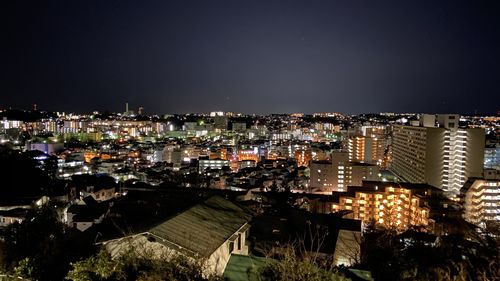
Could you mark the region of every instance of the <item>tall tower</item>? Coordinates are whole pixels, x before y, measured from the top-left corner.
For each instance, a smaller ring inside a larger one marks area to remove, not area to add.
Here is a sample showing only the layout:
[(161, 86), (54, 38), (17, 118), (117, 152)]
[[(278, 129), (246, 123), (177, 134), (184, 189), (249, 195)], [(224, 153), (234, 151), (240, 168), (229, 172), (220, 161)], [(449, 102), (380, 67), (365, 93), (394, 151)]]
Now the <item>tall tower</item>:
[(128, 117), (129, 113), (129, 107), (128, 102), (126, 102), (125, 107), (125, 111), (124, 115), (127, 115)]
[(483, 168), (485, 133), (483, 128), (458, 128), (458, 115), (438, 115), (439, 128), (435, 126), (431, 117), (424, 117), (420, 126), (408, 126), (396, 125), (393, 129), (393, 159), (391, 170), (406, 181), (417, 183), (426, 183), (441, 189), (450, 195), (457, 195), (468, 177), (480, 176)]

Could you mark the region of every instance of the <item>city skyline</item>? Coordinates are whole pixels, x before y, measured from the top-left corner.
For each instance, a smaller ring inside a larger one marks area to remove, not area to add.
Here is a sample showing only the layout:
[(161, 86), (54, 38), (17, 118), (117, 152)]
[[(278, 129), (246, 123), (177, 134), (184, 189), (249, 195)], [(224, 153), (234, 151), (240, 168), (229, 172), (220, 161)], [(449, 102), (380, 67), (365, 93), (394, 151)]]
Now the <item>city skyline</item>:
[(496, 114), (499, 109), (495, 101), (500, 91), (500, 84), (495, 81), (500, 75), (500, 55), (499, 4), (494, 2), (451, 1), (408, 3), (389, 1), (370, 3), (290, 1), (214, 2), (191, 1), (137, 4), (126, 1), (81, 3), (58, 1), (47, 3), (10, 2), (3, 11), (2, 33), (6, 34), (7, 43), (0, 57), (3, 61), (0, 106), (4, 108), (29, 108), (36, 102), (41, 110), (75, 112), (108, 111), (121, 112), (126, 101), (135, 110), (142, 105), (149, 114), (225, 111), (260, 114), (306, 112), (341, 112), (347, 114), (383, 112), (460, 113)]
[[(10, 107), (0, 107), (0, 113), (7, 114), (31, 114), (35, 113), (54, 114), (58, 116), (63, 116), (67, 115), (76, 116), (82, 116), (101, 115), (113, 117), (126, 117), (130, 118), (143, 117), (155, 117), (179, 115), (190, 116), (203, 116), (208, 117), (223, 116), (242, 117), (246, 116), (250, 117), (279, 115), (290, 116), (300, 115), (303, 116), (329, 117), (348, 116), (362, 116), (369, 115), (378, 116), (376, 115), (392, 117), (392, 116), (420, 118), (418, 116), (427, 115), (454, 114), (466, 117), (493, 117), (499, 115), (499, 112), (491, 112), (491, 114), (484, 114), (481, 112), (448, 112), (444, 113), (438, 112), (430, 112), (426, 111), (418, 112), (387, 111), (383, 112), (363, 112), (350, 114), (345, 112), (332, 111), (302, 112), (297, 111), (293, 112), (277, 112), (259, 113), (215, 110), (192, 112), (151, 112), (141, 105), (135, 106), (129, 106), (128, 111), (126, 106), (115, 111), (107, 110), (109, 109), (95, 110), (66, 111), (55, 108), (54, 110), (49, 110), (45, 108), (40, 108), (39, 104), (35, 103), (22, 108)], [(144, 114), (139, 114), (141, 110)]]

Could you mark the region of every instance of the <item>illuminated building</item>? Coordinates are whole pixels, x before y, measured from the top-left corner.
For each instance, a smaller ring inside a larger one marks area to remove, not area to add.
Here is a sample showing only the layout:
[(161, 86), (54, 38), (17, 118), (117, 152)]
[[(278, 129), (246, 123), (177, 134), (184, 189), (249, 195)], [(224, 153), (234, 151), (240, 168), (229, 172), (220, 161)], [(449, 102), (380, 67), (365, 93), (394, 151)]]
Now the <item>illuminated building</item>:
[(384, 157), (384, 154), (387, 143), (385, 137), (358, 136), (348, 138), (348, 142), (349, 160), (352, 162), (361, 162), (365, 163), (381, 165)]
[(344, 191), (348, 185), (361, 185), (363, 180), (378, 180), (379, 169), (378, 166), (365, 163), (349, 162), (349, 156), (348, 152), (336, 151), (331, 154), (331, 161), (312, 161), (310, 167), (310, 182), (309, 186), (313, 189), (319, 189), (322, 191)]
[(84, 154), (84, 160), (86, 163), (90, 163), (90, 162), (93, 158), (100, 157), (100, 154), (98, 152), (94, 151), (85, 151)]
[(339, 133), (341, 128), (339, 125), (335, 125), (331, 123), (315, 122), (313, 125), (314, 129), (319, 131), (323, 131), (326, 133)]
[(0, 121), (0, 129), (5, 129), (22, 128), (23, 124), (23, 121), (11, 120), (6, 120), (4, 117), (4, 120)]
[(21, 223), (25, 218), (28, 212), (28, 210), (27, 209), (19, 208), (12, 208), (14, 209), (6, 210), (0, 210), (0, 228), (2, 228), (10, 225), (16, 223)]
[(238, 158), (239, 161), (243, 161), (248, 160), (255, 161), (255, 163), (259, 162), (259, 158), (260, 158), (259, 154), (259, 150), (258, 146), (241, 146), (238, 150), (237, 154)]
[(307, 150), (296, 150), (294, 154), (296, 160), (299, 167), (301, 166), (305, 167), (309, 166), (309, 163), (312, 159), (312, 153), (310, 149), (305, 149)]
[(210, 117), (223, 116), (224, 116), (224, 112), (220, 111), (214, 111), (209, 113)]
[(500, 146), (495, 145), (491, 145), (491, 146), (485, 148), (484, 167), (484, 168), (489, 169), (495, 169), (500, 170)]
[(278, 133), (273, 133), (270, 135), (270, 139), (276, 141), (291, 140), (293, 137), (293, 135), (286, 132), (280, 132)]
[(61, 151), (64, 150), (64, 145), (61, 143), (53, 143), (55, 142), (50, 143), (44, 142), (46, 143), (27, 143), (26, 145), (26, 149), (29, 150), (38, 150), (50, 155), (56, 154), (56, 153)]
[(65, 141), (69, 141), (72, 139), (76, 139), (80, 141), (85, 142), (91, 141), (94, 142), (98, 142), (102, 141), (102, 133), (66, 133), (62, 135), (64, 135), (64, 139)]
[(350, 181), (347, 185), (357, 186), (361, 186), (363, 181), (370, 181), (379, 180), (379, 173), (380, 171), (378, 165), (363, 163), (351, 162), (349, 163), (350, 169)]
[(464, 219), (471, 223), (482, 226), (489, 222), (500, 222), (500, 171), (492, 169), (485, 169), (483, 178), (470, 178), (461, 190), (464, 207)]
[(232, 125), (232, 131), (237, 132), (245, 132), (246, 130), (246, 123), (238, 122), (233, 122)]
[(331, 190), (333, 189), (333, 185), (336, 179), (333, 172), (334, 166), (333, 168), (332, 162), (323, 160), (324, 161), (315, 161), (311, 162), (310, 167), (310, 179), (309, 188), (314, 189)]
[(392, 162), (393, 156), (392, 158), (393, 148), (392, 144), (388, 144), (387, 147), (386, 151), (382, 160), (382, 162), (380, 166), (383, 169), (389, 169), (390, 171), (390, 166)]
[(274, 147), (270, 149), (267, 152), (266, 159), (271, 160), (275, 160), (279, 158), (280, 156), (277, 150)]
[(56, 121), (46, 121), (44, 122), (43, 122), (46, 133), (47, 132), (59, 133), (61, 131)]
[(89, 122), (81, 121), (67, 120), (69, 121), (64, 121), (63, 128), (63, 132), (66, 133), (78, 133), (87, 132), (87, 128), (89, 127)]
[(228, 118), (227, 116), (219, 115), (215, 115), (214, 118), (214, 128), (217, 129), (223, 130), (227, 130), (228, 126)]
[(312, 154), (312, 159), (313, 161), (328, 160), (330, 159), (330, 156), (329, 149), (324, 149), (320, 147), (317, 147), (313, 146), (312, 148), (311, 146)]
[(398, 183), (373, 181), (364, 181), (363, 186), (357, 187), (352, 186), (348, 187), (347, 192), (338, 194), (338, 203), (331, 203), (331, 212), (346, 210), (352, 211), (352, 218), (361, 220), (365, 222), (373, 221), (386, 227), (394, 227), (400, 229), (405, 229), (411, 226), (415, 226), (419, 225), (426, 226), (430, 224), (429, 217), (430, 209), (427, 205), (427, 200), (437, 189), (431, 186), (424, 184)]
[(187, 131), (189, 135), (194, 135), (197, 137), (205, 136), (206, 135), (210, 132), (214, 130), (214, 128), (213, 124), (206, 123), (202, 120), (198, 121), (200, 122), (185, 122), (183, 127), (184, 131)]
[(163, 152), (163, 160), (168, 163), (173, 163), (175, 167), (180, 167), (182, 160), (183, 160), (182, 155), (182, 151), (180, 147), (176, 145), (168, 145), (164, 147)]
[(256, 162), (252, 160), (245, 160), (237, 162), (239, 163), (239, 170), (247, 168), (251, 168), (256, 167)]
[(351, 169), (349, 161), (349, 157), (347, 152), (339, 151), (334, 151), (332, 154), (331, 159), (333, 170), (332, 169), (334, 179), (333, 183), (332, 190), (337, 191), (342, 191), (350, 184), (351, 180)]
[(182, 152), (182, 159), (185, 160), (193, 159), (197, 159), (201, 156), (206, 155), (208, 155), (206, 148), (201, 147), (192, 145), (186, 145), (188, 146), (184, 146), (181, 148)]
[(224, 147), (224, 148), (211, 149), (209, 153), (209, 159), (219, 159), (228, 160), (228, 155), (227, 148)]
[(337, 112), (330, 113), (327, 112), (323, 113), (313, 113), (313, 117), (339, 117), (344, 118), (344, 116), (340, 113), (335, 113)]
[(386, 127), (380, 126), (363, 126), (360, 128), (355, 128), (354, 135), (350, 135), (347, 140), (347, 144), (349, 153), (349, 160), (352, 162), (357, 162), (373, 164), (381, 166), (383, 162), (385, 150), (387, 146)]
[(202, 173), (208, 168), (213, 169), (221, 169), (226, 166), (227, 167), (229, 166), (229, 162), (228, 160), (216, 159), (200, 159), (199, 162), (199, 172)]
[(472, 128), (466, 129), (458, 128), (458, 115), (438, 115), (438, 122), (441, 127), (435, 127), (435, 117), (431, 115), (423, 115), (420, 121), (420, 126), (408, 126), (394, 125), (393, 130), (393, 145), (391, 170), (405, 181), (419, 183), (427, 183), (437, 187), (451, 195), (457, 195), (468, 177), (480, 175), (483, 168), (485, 133), (483, 128)]

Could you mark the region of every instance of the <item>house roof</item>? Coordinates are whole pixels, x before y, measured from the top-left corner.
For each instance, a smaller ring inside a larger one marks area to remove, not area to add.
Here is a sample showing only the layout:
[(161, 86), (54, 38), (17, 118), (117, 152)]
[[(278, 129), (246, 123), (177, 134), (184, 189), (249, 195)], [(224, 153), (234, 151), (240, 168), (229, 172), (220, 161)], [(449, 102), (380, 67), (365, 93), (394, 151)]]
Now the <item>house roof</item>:
[(0, 216), (9, 217), (24, 218), (27, 214), (28, 210), (23, 208), (14, 208), (16, 209), (6, 210), (7, 211), (0, 210)]
[(224, 278), (230, 281), (254, 281), (261, 280), (260, 271), (271, 262), (275, 262), (275, 260), (263, 258), (264, 257), (249, 256), (245, 256), (241, 255), (231, 254), (230, 258), (223, 274)]
[(101, 204), (97, 204), (93, 205), (73, 205), (68, 208), (67, 212), (72, 214), (74, 215), (72, 219), (73, 222), (91, 222), (97, 219), (105, 214), (108, 209), (109, 205)]
[(251, 215), (241, 207), (219, 196), (213, 196), (205, 201), (156, 226), (149, 230), (150, 233), (162, 239), (205, 257), (209, 257), (213, 252), (243, 226), (251, 220)]
[(29, 209), (33, 203), (41, 199), (43, 196), (39, 195), (41, 196), (18, 197), (0, 196), (0, 207), (25, 206)]

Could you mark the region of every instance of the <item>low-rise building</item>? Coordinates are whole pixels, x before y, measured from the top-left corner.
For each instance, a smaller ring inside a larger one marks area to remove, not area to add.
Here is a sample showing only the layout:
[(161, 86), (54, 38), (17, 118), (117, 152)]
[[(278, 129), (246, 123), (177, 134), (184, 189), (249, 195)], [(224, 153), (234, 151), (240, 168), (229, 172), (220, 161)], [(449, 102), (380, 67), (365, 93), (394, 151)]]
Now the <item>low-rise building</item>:
[(199, 172), (202, 173), (208, 168), (213, 169), (222, 169), (222, 167), (229, 167), (229, 162), (228, 160), (218, 159), (200, 159), (199, 162)]
[(150, 250), (152, 255), (163, 258), (178, 254), (183, 255), (194, 260), (204, 260), (204, 266), (203, 271), (207, 276), (211, 274), (222, 275), (231, 255), (231, 254), (248, 255), (248, 246), (247, 241), (250, 225), (251, 215), (239, 206), (219, 196), (214, 196), (206, 200), (142, 233), (108, 241), (104, 243), (112, 256), (119, 255), (131, 245), (140, 245), (144, 249)]
[(341, 152), (337, 151), (332, 153), (332, 161), (312, 161), (310, 167), (310, 187), (312, 190), (327, 191), (343, 191), (347, 189), (345, 187), (355, 185), (360, 186), (364, 180), (379, 180), (379, 167), (373, 164), (353, 162), (349, 162), (349, 156), (347, 152)]
[(349, 186), (346, 192), (332, 192), (331, 196), (311, 195), (306, 195), (302, 198), (298, 200), (298, 204), (311, 211), (325, 213), (333, 213), (346, 210), (351, 212), (348, 217), (355, 219), (361, 220), (365, 223), (373, 222), (386, 227), (393, 227), (399, 229), (405, 229), (411, 226), (429, 226), (432, 222), (428, 201), (433, 193), (439, 193), (440, 190), (432, 186), (425, 184), (401, 183), (374, 181), (363, 181), (363, 186)]
[(0, 211), (0, 228), (2, 227), (6, 227), (12, 224), (17, 222), (20, 223), (23, 221), (27, 214), (28, 210), (23, 208), (16, 208), (10, 210), (4, 211)]

